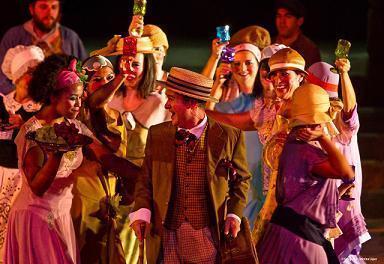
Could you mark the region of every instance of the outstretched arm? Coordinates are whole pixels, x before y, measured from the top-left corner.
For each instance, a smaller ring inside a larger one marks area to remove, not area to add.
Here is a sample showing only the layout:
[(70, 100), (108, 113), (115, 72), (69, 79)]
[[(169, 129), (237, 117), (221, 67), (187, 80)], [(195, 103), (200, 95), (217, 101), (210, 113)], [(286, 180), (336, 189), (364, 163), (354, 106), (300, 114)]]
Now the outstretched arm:
[[(231, 65), (227, 63), (221, 63), (219, 67), (216, 70), (216, 77), (213, 86), (211, 90), (210, 96), (214, 98), (219, 101), (225, 100), (228, 96), (230, 89), (225, 85), (225, 81), (226, 83), (228, 77), (231, 73), (232, 72)], [(216, 103), (217, 102), (208, 101), (206, 104), (206, 109), (210, 110), (214, 110)]]
[(220, 43), (218, 38), (216, 38), (212, 41), (212, 45), (211, 54), (201, 74), (211, 79), (213, 79), (220, 57), (224, 47), (228, 44), (228, 42)]
[(335, 61), (335, 64), (340, 73), (340, 77), (342, 92), (343, 103), (344, 105), (343, 110), (347, 115), (351, 113), (354, 109), (356, 105), (356, 96), (350, 77), (348, 73), (351, 67), (350, 65), (350, 61), (347, 59), (343, 58)]
[(109, 102), (111, 98), (124, 82), (126, 78), (126, 74), (118, 74), (115, 79), (110, 82), (105, 84), (91, 94), (87, 100), (88, 100), (88, 104), (90, 109), (97, 109), (102, 108)]
[(210, 110), (206, 110), (207, 115), (220, 122), (240, 129), (246, 131), (253, 131), (257, 129), (254, 126), (253, 120), (251, 118), (250, 113), (249, 111), (240, 113), (223, 113), (215, 111)]

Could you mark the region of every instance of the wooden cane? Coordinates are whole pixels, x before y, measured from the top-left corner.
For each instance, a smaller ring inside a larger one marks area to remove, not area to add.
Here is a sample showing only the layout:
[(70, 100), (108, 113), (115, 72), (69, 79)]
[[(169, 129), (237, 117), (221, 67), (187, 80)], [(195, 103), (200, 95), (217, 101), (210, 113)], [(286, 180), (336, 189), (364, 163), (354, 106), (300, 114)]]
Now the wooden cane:
[(146, 223), (140, 223), (140, 228), (141, 240), (139, 240), (139, 256), (138, 263), (140, 264), (144, 264), (144, 253), (145, 235)]

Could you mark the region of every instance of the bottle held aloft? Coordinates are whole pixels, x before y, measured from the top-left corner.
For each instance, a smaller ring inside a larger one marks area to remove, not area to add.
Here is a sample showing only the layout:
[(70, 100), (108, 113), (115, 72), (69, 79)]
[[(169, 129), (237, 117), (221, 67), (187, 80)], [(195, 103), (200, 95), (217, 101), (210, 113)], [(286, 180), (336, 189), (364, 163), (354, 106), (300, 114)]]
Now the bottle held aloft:
[(349, 51), (351, 46), (351, 44), (348, 40), (340, 39), (339, 38), (337, 46), (335, 50), (335, 53), (336, 59), (344, 58), (348, 58)]
[(235, 54), (235, 49), (227, 46), (228, 47), (224, 47), (223, 51), (222, 51), (220, 59), (222, 63), (229, 63), (233, 62)]
[(136, 20), (137, 22), (136, 26), (132, 29), (131, 30), (130, 35), (134, 36), (135, 37), (140, 37), (143, 33), (144, 20), (144, 16), (146, 13), (146, 7), (147, 1), (145, 0), (134, 0), (133, 11), (133, 21)]
[[(233, 62), (234, 60), (235, 53), (235, 49), (227, 46), (225, 47), (224, 47), (223, 51), (222, 51), (220, 59), (221, 63), (225, 63), (229, 64)], [(228, 80), (232, 78), (231, 77), (232, 73), (229, 73), (224, 76), (223, 77)]]
[(147, 1), (145, 0), (134, 0), (133, 13), (133, 15), (136, 15), (145, 16), (146, 12), (146, 7)]
[[(351, 43), (347, 40), (343, 39), (339, 39), (338, 42), (337, 46), (334, 53), (336, 57), (336, 59), (348, 58), (349, 54), (350, 46), (351, 48)], [(331, 71), (335, 73), (339, 73), (337, 68), (331, 68)]]
[(229, 26), (227, 25), (223, 26), (220, 26), (216, 27), (216, 37), (220, 39), (219, 41), (220, 43), (227, 42), (230, 40)]

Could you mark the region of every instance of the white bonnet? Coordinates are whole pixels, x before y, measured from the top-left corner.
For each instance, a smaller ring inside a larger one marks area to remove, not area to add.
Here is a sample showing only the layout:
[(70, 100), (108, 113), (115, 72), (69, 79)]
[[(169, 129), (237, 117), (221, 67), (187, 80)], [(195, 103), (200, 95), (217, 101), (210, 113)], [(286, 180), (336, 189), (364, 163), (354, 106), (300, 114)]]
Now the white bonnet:
[(41, 48), (32, 45), (28, 46), (18, 45), (17, 47), (11, 48), (6, 52), (2, 66), (2, 70), (5, 75), (14, 83), (27, 72), (30, 67), (34, 67), (44, 60), (44, 54)]

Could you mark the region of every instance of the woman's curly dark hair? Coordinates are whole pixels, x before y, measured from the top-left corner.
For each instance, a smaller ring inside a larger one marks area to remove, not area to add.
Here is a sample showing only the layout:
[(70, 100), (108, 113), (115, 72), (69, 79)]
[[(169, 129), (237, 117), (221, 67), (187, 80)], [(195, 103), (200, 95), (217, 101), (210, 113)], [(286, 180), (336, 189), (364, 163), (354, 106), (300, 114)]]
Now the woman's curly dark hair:
[(56, 91), (57, 78), (58, 74), (64, 69), (68, 67), (71, 60), (76, 57), (63, 54), (55, 54), (46, 58), (43, 62), (38, 65), (34, 71), (28, 90), (29, 94), (34, 101), (47, 105), (50, 105), (50, 96), (57, 96), (61, 91)]

